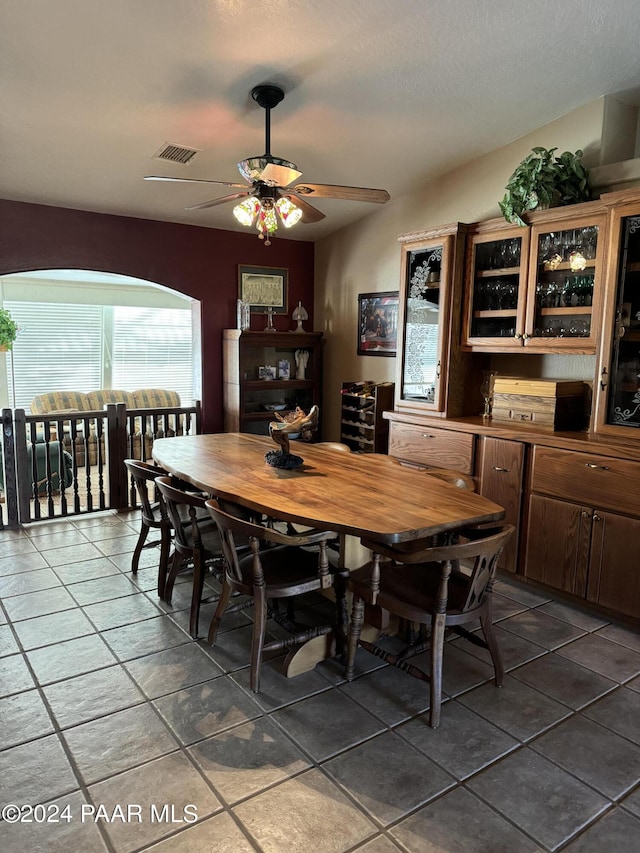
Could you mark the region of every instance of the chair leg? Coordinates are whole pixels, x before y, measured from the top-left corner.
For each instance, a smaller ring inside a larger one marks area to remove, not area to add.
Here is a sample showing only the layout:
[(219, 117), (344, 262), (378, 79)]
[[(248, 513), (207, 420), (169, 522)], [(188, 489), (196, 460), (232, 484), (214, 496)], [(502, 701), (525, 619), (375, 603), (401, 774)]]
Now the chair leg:
[(437, 613), (433, 615), (431, 630), (431, 658), (430, 681), (430, 725), (433, 729), (438, 727), (440, 720), (442, 685), (442, 666), (446, 615)]
[(158, 570), (157, 591), (160, 599), (164, 601), (165, 589), (169, 565), (171, 541), (171, 535), (168, 528), (162, 526), (161, 531), (161, 546)]
[(336, 653), (342, 657), (343, 662), (345, 662), (347, 635), (348, 633), (348, 616), (346, 598), (346, 586), (347, 574), (342, 572), (334, 574), (334, 582), (336, 633)]
[(358, 597), (354, 595), (351, 621), (349, 627), (347, 646), (347, 659), (345, 673), (345, 678), (350, 682), (353, 678), (356, 653), (362, 629), (364, 618), (364, 599)]
[(163, 599), (166, 603), (170, 604), (176, 576), (183, 560), (180, 554), (174, 549), (167, 578), (164, 586)]
[(197, 639), (198, 635), (200, 606), (203, 592), (204, 582), (204, 567), (201, 553), (195, 549), (193, 559), (193, 584), (190, 614), (190, 634), (193, 639)]
[(254, 587), (254, 621), (252, 638), (250, 672), (250, 689), (254, 692), (259, 692), (260, 674), (267, 618), (267, 599), (265, 595), (265, 591), (263, 587)]
[(504, 668), (500, 651), (493, 628), (490, 608), (486, 608), (480, 618), (481, 626), (487, 646), (491, 656), (494, 668), (496, 686), (502, 686), (504, 678)]
[(225, 578), (216, 609), (210, 625), (208, 636), (208, 644), (215, 645), (220, 624), (225, 611), (229, 603), (232, 593), (232, 588)]
[(139, 538), (136, 544), (132, 559), (132, 574), (136, 575), (138, 572), (140, 556), (149, 532), (149, 525), (142, 521), (142, 523)]

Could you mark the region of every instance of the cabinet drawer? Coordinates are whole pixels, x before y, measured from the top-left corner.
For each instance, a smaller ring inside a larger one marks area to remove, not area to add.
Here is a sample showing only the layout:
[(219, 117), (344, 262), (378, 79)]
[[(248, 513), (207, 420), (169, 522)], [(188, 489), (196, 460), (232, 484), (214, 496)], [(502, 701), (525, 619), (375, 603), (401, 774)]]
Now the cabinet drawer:
[(471, 434), (461, 433), (418, 425), (394, 422), (390, 424), (389, 454), (405, 461), (428, 466), (453, 469), (469, 474), (473, 474), (473, 464), (475, 435)]
[(566, 499), (582, 504), (640, 517), (640, 463), (586, 453), (535, 446), (533, 456), (531, 487), (532, 491)]

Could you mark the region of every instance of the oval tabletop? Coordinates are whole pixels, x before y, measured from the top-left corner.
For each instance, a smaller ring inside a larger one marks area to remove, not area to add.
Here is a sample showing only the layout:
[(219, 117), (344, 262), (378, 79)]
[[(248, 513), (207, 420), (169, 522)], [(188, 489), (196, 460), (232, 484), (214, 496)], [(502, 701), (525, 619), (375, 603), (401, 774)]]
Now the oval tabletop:
[(274, 517), (323, 529), (391, 543), (421, 538), (464, 525), (497, 521), (504, 517), (504, 508), (475, 493), (428, 476), (424, 472), (399, 465), (393, 458), (379, 454), (341, 453), (321, 445), (293, 442), (292, 451), (303, 457), (303, 465), (293, 470), (273, 468), (266, 463), (264, 454), (276, 447), (268, 437), (236, 433), (217, 433), (157, 439), (153, 446), (153, 457), (162, 467), (205, 491)]

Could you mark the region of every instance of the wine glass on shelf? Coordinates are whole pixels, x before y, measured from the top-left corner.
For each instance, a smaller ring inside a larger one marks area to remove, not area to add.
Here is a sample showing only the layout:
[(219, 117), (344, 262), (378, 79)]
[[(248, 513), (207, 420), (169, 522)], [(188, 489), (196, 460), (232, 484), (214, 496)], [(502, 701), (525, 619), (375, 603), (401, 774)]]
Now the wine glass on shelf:
[(487, 419), (491, 417), (494, 391), (495, 378), (498, 372), (495, 370), (483, 370), (483, 378), (480, 390), (484, 401), (484, 408), (482, 416)]

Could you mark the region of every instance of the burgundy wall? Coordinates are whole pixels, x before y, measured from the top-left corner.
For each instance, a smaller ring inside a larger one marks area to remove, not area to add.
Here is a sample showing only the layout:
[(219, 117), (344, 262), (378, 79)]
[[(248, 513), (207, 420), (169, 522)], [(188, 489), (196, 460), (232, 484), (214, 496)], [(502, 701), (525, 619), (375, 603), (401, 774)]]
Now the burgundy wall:
[[(274, 325), (281, 330), (293, 328), (292, 311), (300, 300), (309, 312), (308, 329), (313, 329), (313, 295), (314, 243), (274, 238), (266, 248), (254, 229), (243, 233), (0, 200), (0, 275), (42, 269), (84, 269), (128, 275), (160, 284), (199, 300), (202, 307), (203, 427), (206, 432), (220, 431), (222, 427), (221, 330), (236, 326), (237, 264), (288, 268), (289, 274), (288, 313), (274, 316)], [(267, 318), (257, 315), (252, 318), (252, 328), (263, 329)]]

